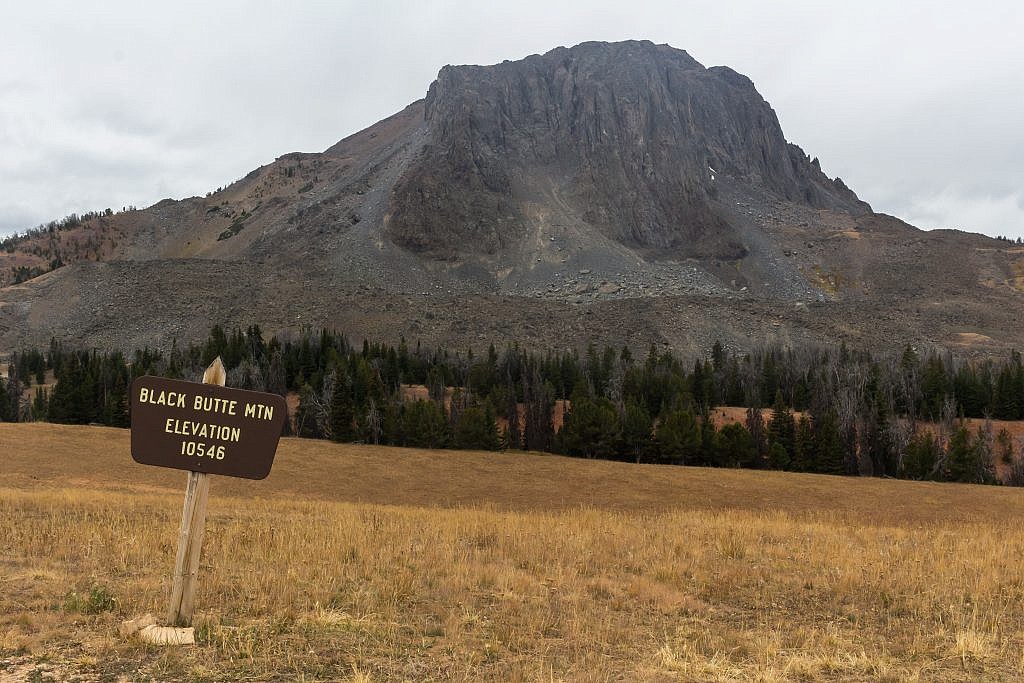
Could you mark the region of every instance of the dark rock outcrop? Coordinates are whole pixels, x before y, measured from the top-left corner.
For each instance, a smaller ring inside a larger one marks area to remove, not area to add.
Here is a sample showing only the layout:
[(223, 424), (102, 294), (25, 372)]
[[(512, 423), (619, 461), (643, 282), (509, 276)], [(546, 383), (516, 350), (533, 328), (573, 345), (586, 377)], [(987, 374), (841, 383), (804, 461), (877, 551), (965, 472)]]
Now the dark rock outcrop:
[(648, 257), (740, 258), (746, 250), (716, 199), (716, 174), (723, 174), (766, 190), (783, 199), (820, 208), (844, 209), (857, 214), (871, 210), (840, 182), (831, 180), (796, 146), (786, 142), (776, 116), (749, 79), (726, 67), (705, 68), (684, 51), (664, 45), (633, 41), (620, 43), (587, 43), (492, 66), (445, 66), (429, 89), (424, 110), (431, 141), (394, 188), (387, 234), (400, 246), (435, 258), (450, 259), (466, 253), (493, 254), (516, 244), (535, 228), (528, 205), (539, 205), (567, 220), (577, 220)]

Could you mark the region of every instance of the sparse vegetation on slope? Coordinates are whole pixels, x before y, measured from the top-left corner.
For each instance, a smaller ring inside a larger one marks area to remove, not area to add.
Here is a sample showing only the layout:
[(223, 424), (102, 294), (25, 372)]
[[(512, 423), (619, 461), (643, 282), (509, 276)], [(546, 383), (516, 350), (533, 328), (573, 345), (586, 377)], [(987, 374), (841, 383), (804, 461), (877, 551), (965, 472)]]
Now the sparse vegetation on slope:
[(117, 238), (122, 235), (119, 224), (113, 217), (135, 211), (135, 207), (124, 207), (119, 213), (109, 209), (69, 215), (64, 218), (0, 239), (0, 288), (21, 283), (71, 263), (84, 260), (101, 260), (110, 256), (117, 244)]

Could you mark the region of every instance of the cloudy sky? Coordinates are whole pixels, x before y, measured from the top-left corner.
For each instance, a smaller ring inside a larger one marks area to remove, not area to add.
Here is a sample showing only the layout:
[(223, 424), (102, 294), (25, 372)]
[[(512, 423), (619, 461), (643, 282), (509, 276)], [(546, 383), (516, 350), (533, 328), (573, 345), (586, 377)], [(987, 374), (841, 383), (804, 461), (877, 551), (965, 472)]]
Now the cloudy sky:
[(922, 228), (953, 227), (996, 235), (1024, 236), (1024, 8), (1017, 2), (959, 3), (959, 9), (937, 9), (933, 2), (764, 3), (759, 1), (579, 2), (405, 2), (187, 2), (0, 2), (0, 235), (71, 213), (204, 194), (289, 151), (317, 151), (422, 97), (441, 65), (494, 63), (588, 40), (647, 39), (685, 49), (706, 66), (726, 64), (749, 76), (777, 112), (787, 137), (821, 160), (824, 171), (840, 176), (878, 211), (895, 214)]

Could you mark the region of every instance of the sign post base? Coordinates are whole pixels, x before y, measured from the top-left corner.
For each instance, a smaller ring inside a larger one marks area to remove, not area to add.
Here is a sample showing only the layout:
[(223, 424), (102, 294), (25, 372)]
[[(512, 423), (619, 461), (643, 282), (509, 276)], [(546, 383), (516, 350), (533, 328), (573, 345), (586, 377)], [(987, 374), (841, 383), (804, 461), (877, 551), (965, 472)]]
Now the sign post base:
[[(173, 583), (167, 620), (172, 626), (191, 627), (194, 605), (194, 596), (199, 566), (202, 541), (204, 533), (209, 487), (209, 474), (190, 470), (188, 476), (173, 579)], [(226, 382), (226, 372), (221, 360), (218, 356), (204, 372), (203, 383), (224, 386)]]

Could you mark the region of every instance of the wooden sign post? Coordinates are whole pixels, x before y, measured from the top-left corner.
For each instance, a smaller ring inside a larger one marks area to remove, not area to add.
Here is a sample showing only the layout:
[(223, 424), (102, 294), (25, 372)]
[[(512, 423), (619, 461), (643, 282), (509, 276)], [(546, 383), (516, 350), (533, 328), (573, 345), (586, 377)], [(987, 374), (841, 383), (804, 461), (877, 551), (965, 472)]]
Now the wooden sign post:
[(148, 376), (136, 378), (131, 387), (131, 457), (139, 463), (187, 470), (188, 475), (167, 619), (173, 628), (156, 627), (152, 616), (124, 623), (129, 632), (140, 631), (149, 642), (168, 643), (191, 642), (191, 629), (174, 628), (191, 626), (206, 515), (210, 473), (260, 480), (269, 474), (287, 413), (284, 398), (278, 395), (226, 388), (226, 371), (219, 356), (204, 372), (202, 384)]
[[(209, 476), (206, 472), (189, 471), (188, 475), (173, 578), (173, 582), (167, 620), (172, 626), (191, 626), (194, 606), (194, 595), (199, 566), (201, 548), (204, 532), (209, 486)], [(220, 386), (226, 386), (226, 372), (219, 355), (204, 372), (202, 383)]]

